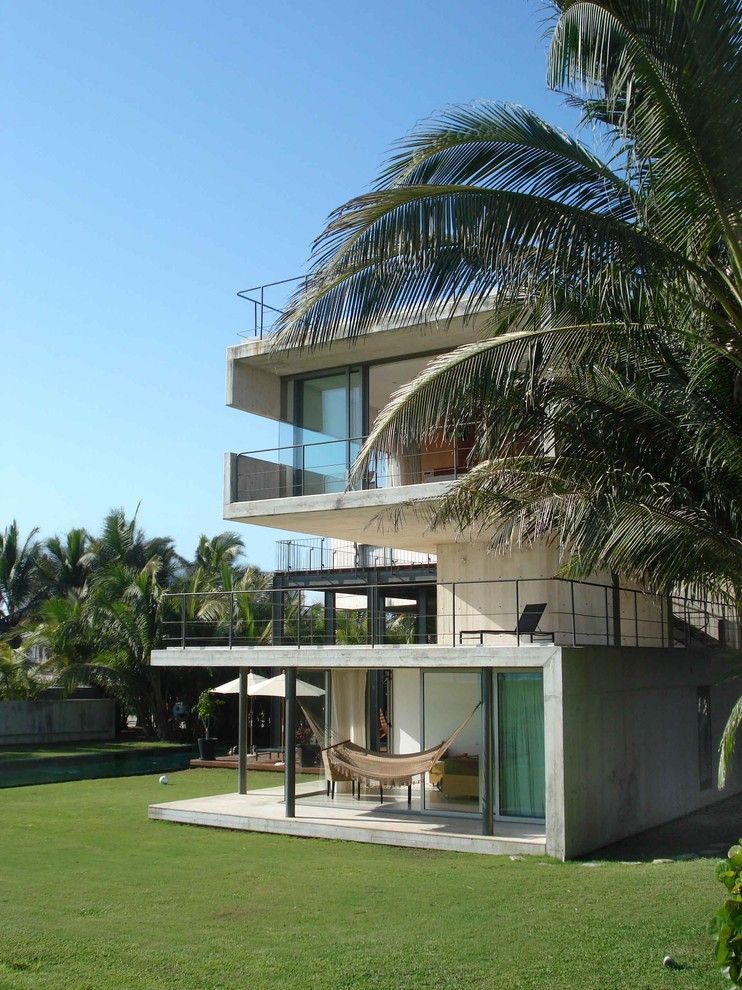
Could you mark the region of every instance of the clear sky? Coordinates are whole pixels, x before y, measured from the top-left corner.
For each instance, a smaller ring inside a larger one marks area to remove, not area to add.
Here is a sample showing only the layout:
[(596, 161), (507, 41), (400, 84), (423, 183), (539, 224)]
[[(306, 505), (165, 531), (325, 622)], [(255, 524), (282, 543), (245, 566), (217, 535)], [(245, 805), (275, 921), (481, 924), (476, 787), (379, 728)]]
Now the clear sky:
[[(448, 104), (488, 98), (523, 102), (565, 128), (574, 118), (545, 87), (544, 6), (527, 0), (375, 0), (371, 3), (228, 0), (48, 0), (4, 4), (0, 71), (5, 137), (0, 173), (3, 198), (1, 349), (3, 422), (0, 465), (0, 529), (15, 517), (24, 530), (37, 525), (45, 536), (81, 524), (95, 531), (109, 507), (136, 508), (148, 534), (174, 535), (179, 551), (189, 556), (200, 533), (227, 529), (221, 518), (223, 453), (275, 445), (278, 426), (224, 407), (224, 350), (249, 322), (247, 305), (234, 295), (241, 288), (301, 273), (311, 244), (331, 208), (368, 187), (391, 144), (422, 118)], [(271, 568), (276, 531), (242, 526), (251, 560)]]

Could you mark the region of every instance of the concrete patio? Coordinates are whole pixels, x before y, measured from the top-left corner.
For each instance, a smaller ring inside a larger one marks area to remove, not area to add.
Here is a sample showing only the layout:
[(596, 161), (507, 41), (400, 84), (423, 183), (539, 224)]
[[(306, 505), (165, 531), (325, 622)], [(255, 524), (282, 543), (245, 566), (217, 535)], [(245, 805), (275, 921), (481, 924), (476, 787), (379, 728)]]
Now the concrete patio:
[(431, 815), (409, 810), (405, 800), (386, 800), (382, 806), (374, 796), (356, 801), (345, 795), (332, 801), (312, 781), (296, 785), (296, 815), (292, 818), (285, 817), (283, 787), (266, 788), (243, 795), (233, 793), (151, 805), (148, 812), (151, 819), (239, 830), (290, 835), (308, 838), (336, 839), (397, 846), (498, 855), (509, 854), (543, 855), (546, 849), (544, 827), (535, 824), (499, 821), (495, 823), (496, 835), (481, 836), (481, 820), (462, 817)]

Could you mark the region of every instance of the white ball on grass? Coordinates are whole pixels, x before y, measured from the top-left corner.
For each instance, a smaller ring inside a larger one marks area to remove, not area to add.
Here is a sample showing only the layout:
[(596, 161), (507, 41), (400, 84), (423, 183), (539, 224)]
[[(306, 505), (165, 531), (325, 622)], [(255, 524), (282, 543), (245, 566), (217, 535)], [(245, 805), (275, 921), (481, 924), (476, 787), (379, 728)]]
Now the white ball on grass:
[(168, 775), (164, 774), (159, 777), (159, 783), (162, 785), (167, 785), (169, 782)]
[(674, 960), (671, 956), (667, 955), (662, 960), (663, 966), (667, 968), (674, 968), (675, 964)]

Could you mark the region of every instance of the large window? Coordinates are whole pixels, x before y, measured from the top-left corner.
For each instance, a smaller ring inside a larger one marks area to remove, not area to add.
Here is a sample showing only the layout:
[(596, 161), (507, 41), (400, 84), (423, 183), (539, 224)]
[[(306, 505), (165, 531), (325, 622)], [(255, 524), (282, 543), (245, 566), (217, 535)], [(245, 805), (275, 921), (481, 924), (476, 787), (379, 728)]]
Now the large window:
[(363, 431), (362, 373), (359, 368), (350, 368), (320, 376), (294, 381), (290, 404), (290, 413), (294, 431), (296, 494), (312, 494), (342, 491), (346, 488), (349, 469), (358, 452)]
[[(427, 810), (442, 812), (478, 812), (480, 804), (480, 759), (482, 730), (481, 709), (479, 707), (426, 777), (424, 793), (424, 805)], [(449, 736), (473, 711), (479, 703), (481, 695), (481, 678), (478, 671), (424, 671), (423, 676), (423, 697), (424, 749), (436, 746)]]

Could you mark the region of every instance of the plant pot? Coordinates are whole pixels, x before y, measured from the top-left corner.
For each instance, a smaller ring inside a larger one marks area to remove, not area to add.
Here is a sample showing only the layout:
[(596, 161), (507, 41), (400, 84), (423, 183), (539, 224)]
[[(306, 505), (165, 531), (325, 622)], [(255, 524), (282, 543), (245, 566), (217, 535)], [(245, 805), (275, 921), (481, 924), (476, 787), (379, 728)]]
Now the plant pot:
[(210, 738), (198, 738), (199, 759), (212, 761), (216, 759), (215, 748), (217, 740)]
[(314, 767), (319, 765), (321, 752), (319, 744), (301, 744), (300, 748), (301, 766), (306, 767)]

